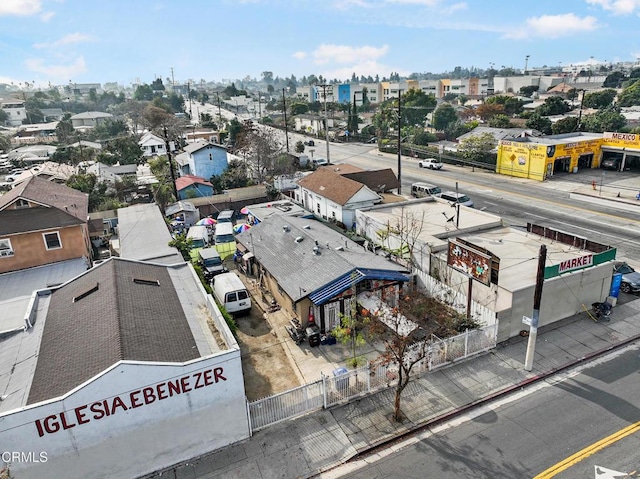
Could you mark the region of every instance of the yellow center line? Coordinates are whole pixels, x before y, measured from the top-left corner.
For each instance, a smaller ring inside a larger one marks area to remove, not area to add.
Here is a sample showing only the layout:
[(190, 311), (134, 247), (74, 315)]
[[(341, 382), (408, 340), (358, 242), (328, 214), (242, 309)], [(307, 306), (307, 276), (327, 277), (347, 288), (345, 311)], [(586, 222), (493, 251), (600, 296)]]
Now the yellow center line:
[(640, 430), (640, 422), (637, 422), (591, 445), (572, 455), (537, 475), (532, 479), (549, 479), (554, 477), (561, 472), (569, 468), (588, 457), (616, 442)]

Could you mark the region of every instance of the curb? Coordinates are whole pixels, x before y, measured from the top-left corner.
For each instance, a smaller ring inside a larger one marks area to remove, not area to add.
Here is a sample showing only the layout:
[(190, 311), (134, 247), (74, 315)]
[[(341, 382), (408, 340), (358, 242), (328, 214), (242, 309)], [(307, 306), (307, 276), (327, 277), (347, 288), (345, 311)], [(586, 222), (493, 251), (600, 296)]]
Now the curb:
[(368, 446), (359, 450), (354, 454), (342, 462), (328, 466), (305, 477), (309, 478), (330, 471), (344, 464), (361, 457), (365, 457), (396, 442), (434, 426), (452, 419), (480, 405), (508, 395), (547, 378), (558, 373), (572, 368), (595, 359), (605, 354), (640, 340), (640, 333), (622, 341), (593, 352), (545, 372), (526, 379), (504, 389), (497, 391), (451, 411), (431, 418), (421, 424), (416, 425), (397, 435), (379, 440)]

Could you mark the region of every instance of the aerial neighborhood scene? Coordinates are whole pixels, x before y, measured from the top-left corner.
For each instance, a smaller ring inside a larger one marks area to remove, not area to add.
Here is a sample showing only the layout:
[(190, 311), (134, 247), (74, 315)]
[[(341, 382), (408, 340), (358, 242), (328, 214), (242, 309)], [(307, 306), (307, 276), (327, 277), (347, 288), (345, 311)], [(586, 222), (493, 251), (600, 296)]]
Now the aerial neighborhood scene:
[(322, 3), (263, 0), (237, 2), (1, 0), (0, 5), (0, 371), (0, 478), (449, 478), (640, 478), (640, 143), (640, 44), (637, 29), (640, 2), (619, 0), (453, 2), (449, 0), (352, 0)]

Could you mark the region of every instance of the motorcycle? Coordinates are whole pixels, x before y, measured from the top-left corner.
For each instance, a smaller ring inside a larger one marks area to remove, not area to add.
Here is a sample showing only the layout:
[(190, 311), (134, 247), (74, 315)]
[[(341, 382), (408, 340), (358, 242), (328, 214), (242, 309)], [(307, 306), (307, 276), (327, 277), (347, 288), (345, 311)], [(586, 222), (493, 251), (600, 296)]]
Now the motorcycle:
[(604, 302), (598, 302), (592, 303), (593, 314), (597, 320), (601, 320), (608, 321), (611, 314), (612, 309), (612, 305), (606, 301)]

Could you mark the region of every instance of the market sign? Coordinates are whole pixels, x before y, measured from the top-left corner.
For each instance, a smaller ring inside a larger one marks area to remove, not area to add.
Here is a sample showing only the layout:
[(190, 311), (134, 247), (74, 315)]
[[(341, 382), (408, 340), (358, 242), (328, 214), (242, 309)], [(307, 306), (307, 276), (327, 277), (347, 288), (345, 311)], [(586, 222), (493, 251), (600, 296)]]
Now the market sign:
[(616, 249), (614, 248), (595, 254), (595, 253), (566, 260), (554, 265), (545, 267), (544, 279), (549, 279), (560, 275), (564, 273), (575, 271), (604, 263), (615, 260), (616, 254)]
[(559, 265), (558, 270), (560, 274), (569, 271), (580, 269), (591, 266), (593, 266), (593, 254), (585, 256), (579, 257), (563, 261)]

